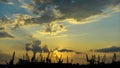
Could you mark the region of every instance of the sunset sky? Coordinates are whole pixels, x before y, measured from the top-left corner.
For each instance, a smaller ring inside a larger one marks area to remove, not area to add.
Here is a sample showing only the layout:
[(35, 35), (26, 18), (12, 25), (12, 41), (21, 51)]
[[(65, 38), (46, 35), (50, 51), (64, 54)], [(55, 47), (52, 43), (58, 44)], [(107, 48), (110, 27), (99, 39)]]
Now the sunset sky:
[[(91, 49), (98, 51), (97, 50), (104, 52), (104, 51), (98, 49), (105, 49), (109, 48), (107, 52), (120, 52), (120, 0), (0, 0), (0, 57), (6, 56), (4, 57), (11, 55), (15, 50), (19, 55), (23, 55), (26, 51), (47, 52), (47, 48), (50, 50), (57, 50), (60, 52), (74, 52), (76, 53), (89, 51)], [(2, 61), (3, 61), (1, 57), (0, 59)]]

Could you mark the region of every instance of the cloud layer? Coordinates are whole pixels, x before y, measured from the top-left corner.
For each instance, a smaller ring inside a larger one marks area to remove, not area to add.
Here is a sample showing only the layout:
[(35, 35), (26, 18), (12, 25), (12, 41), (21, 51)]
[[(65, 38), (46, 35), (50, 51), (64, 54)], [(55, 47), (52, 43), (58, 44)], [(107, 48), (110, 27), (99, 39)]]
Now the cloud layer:
[(5, 3), (9, 1), (7, 0), (0, 0), (0, 2), (5, 2)]
[[(108, 7), (113, 6), (110, 8), (115, 8), (119, 3), (120, 5), (120, 0), (93, 0), (92, 2), (89, 0), (57, 0), (20, 0), (16, 1), (12, 0), (0, 0), (0, 4), (1, 2), (5, 2), (3, 3), (11, 2), (15, 4), (11, 5), (2, 4), (0, 7), (4, 8), (2, 10), (1, 8), (2, 12), (0, 12), (0, 16), (4, 16), (0, 18), (0, 25), (2, 21), (2, 24), (11, 23), (12, 23), (14, 27), (12, 28), (14, 29), (20, 26), (28, 24), (43, 24), (47, 25), (44, 29), (39, 31), (39, 33), (44, 34), (50, 34), (55, 35), (62, 32), (65, 32), (66, 30), (65, 26), (63, 24), (59, 24), (57, 23), (65, 22), (63, 23), (79, 24), (83, 24), (96, 21), (96, 19), (100, 17), (104, 17), (106, 15), (105, 11)], [(9, 19), (7, 16), (7, 14), (10, 17)], [(8, 12), (8, 9), (10, 9), (10, 12)], [(54, 25), (53, 22), (56, 23)], [(4, 11), (4, 15), (3, 13)]]
[(15, 38), (13, 36), (6, 32), (0, 32), (0, 38)]
[(56, 49), (58, 48), (52, 50), (54, 51), (52, 52), (57, 51), (62, 53), (66, 52), (69, 53), (69, 52), (77, 54), (82, 54), (84, 53), (73, 50), (64, 48), (62, 49)]
[[(11, 2), (12, 2), (16, 3), (13, 6), (14, 7), (12, 11), (11, 7), (13, 7), (11, 6), (8, 8), (11, 9), (10, 12), (6, 12), (8, 10), (6, 9), (2, 9), (0, 10), (5, 11), (7, 14), (8, 15), (12, 13), (13, 14), (13, 11), (15, 15), (16, 14), (27, 14), (31, 16), (31, 14), (35, 16), (29, 18), (25, 20), (23, 20), (27, 23), (35, 23), (39, 24), (46, 23), (50, 23), (55, 21), (56, 22), (68, 22), (74, 24), (82, 24), (90, 22), (93, 22), (97, 15), (98, 16), (103, 16), (107, 14), (103, 12), (109, 7), (112, 6), (111, 8), (115, 8), (116, 6), (120, 4), (120, 0), (92, 0), (94, 1), (86, 0), (56, 0), (58, 1), (54, 0), (27, 0), (19, 1), (21, 0), (15, 1), (11, 0)], [(8, 2), (8, 1), (10, 2), (10, 0), (0, 0), (0, 2)], [(2, 5), (3, 8), (7, 5), (4, 6)], [(16, 12), (14, 12), (14, 10), (15, 8)], [(17, 2), (18, 4), (17, 6), (16, 4)], [(22, 10), (21, 12), (18, 10)], [(15, 16), (13, 15), (10, 17)]]
[(61, 49), (57, 51), (61, 52), (75, 52), (73, 50), (65, 49)]
[[(29, 4), (25, 6), (27, 7), (28, 5), (34, 8), (31, 10), (30, 11), (34, 12), (32, 13), (37, 15), (40, 16), (36, 18), (32, 18), (31, 20), (36, 23), (49, 23), (55, 21), (65, 21), (72, 22), (68, 20), (71, 19), (72, 19), (79, 22), (80, 25), (82, 21), (82, 25), (84, 20), (85, 21), (87, 21), (83, 23), (90, 22), (92, 22), (87, 20), (87, 19), (92, 16), (100, 15), (104, 15), (104, 10), (109, 6), (115, 6), (119, 4), (120, 2), (119, 0), (92, 0), (94, 1), (86, 0), (56, 0), (58, 1), (54, 0), (32, 0), (32, 4)], [(29, 10), (29, 7), (28, 8)], [(74, 24), (74, 21), (73, 22)]]
[(106, 48), (95, 50), (97, 52), (102, 52), (106, 53), (111, 52), (120, 52), (120, 47), (113, 46), (109, 48)]
[(14, 36), (13, 36), (9, 33), (5, 31), (5, 27), (0, 27), (0, 38), (14, 38)]

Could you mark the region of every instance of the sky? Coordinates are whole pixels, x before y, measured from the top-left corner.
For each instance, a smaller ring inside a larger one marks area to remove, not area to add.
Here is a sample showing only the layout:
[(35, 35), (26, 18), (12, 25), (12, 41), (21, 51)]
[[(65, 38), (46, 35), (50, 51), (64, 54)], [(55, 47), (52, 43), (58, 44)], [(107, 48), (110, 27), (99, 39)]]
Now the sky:
[(64, 54), (64, 52), (66, 53), (70, 52), (70, 56), (72, 52), (74, 55), (88, 52), (90, 50), (94, 50), (97, 52), (120, 52), (120, 4), (120, 0), (0, 0), (0, 57), (4, 57), (4, 58), (0, 58), (0, 60), (4, 62), (5, 56), (6, 57), (10, 57), (10, 56), (15, 50), (17, 52), (17, 56), (22, 56), (26, 51), (29, 52), (29, 51), (33, 52), (46, 53), (50, 51), (56, 51)]

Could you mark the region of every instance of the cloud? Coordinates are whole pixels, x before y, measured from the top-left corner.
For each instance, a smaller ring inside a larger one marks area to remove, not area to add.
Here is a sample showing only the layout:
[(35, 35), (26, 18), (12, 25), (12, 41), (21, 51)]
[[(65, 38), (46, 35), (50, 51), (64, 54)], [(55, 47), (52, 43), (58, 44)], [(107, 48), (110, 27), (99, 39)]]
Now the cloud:
[[(66, 23), (75, 24), (84, 24), (94, 22), (99, 20), (100, 19), (107, 17), (107, 13), (105, 13), (105, 11), (108, 7), (109, 6), (113, 6), (110, 8), (115, 8), (120, 2), (119, 0), (114, 1), (108, 0), (104, 0), (100, 1), (96, 0), (92, 0), (94, 1), (92, 2), (88, 0), (56, 0), (58, 1), (54, 0), (32, 0), (32, 3), (24, 3), (19, 7), (23, 8), (28, 9), (28, 11), (33, 13), (34, 17), (30, 17), (26, 19), (23, 21), (22, 22), (29, 24), (29, 23), (36, 24), (44, 24), (46, 25), (44, 29), (37, 31), (41, 34), (45, 34), (56, 35), (62, 32), (64, 32), (68, 30), (63, 26), (65, 25), (60, 25), (58, 24), (57, 23), (62, 22)], [(21, 26), (21, 24), (19, 23), (15, 25), (15, 28)], [(63, 28), (59, 27), (62, 26)], [(55, 24), (52, 23), (54, 22)], [(57, 25), (56, 27), (56, 23), (57, 24)]]
[(14, 38), (14, 36), (13, 36), (7, 32), (1, 31), (0, 32), (0, 38)]
[(28, 24), (28, 21), (30, 25), (30, 23), (27, 19), (31, 18), (31, 16), (26, 14), (15, 14), (13, 15), (15, 19), (13, 20), (12, 24), (14, 25), (13, 28), (14, 29), (20, 26), (22, 26), (26, 24)]
[(41, 41), (37, 40), (33, 40), (35, 41), (31, 41), (31, 43), (27, 43), (26, 45), (26, 49), (27, 51), (31, 50), (35, 53), (38, 52), (42, 52), (42, 48), (39, 46), (41, 43)]
[(4, 2), (7, 3), (9, 1), (7, 0), (0, 0), (0, 2)]
[(48, 38), (64, 38), (69, 36), (66, 34), (60, 34), (62, 35), (59, 34), (57, 35), (51, 36)]
[(120, 47), (113, 46), (109, 48), (106, 48), (95, 50), (97, 52), (102, 52), (106, 53), (111, 52), (120, 52)]
[(8, 23), (10, 23), (12, 21), (6, 16), (2, 17), (0, 19), (0, 38), (16, 38), (12, 35), (11, 31), (10, 33), (9, 30), (7, 28)]
[[(25, 20), (25, 22), (30, 23), (35, 23), (39, 24), (46, 23), (50, 23), (54, 21), (57, 22), (61, 21), (64, 22), (68, 22), (72, 24), (83, 24), (96, 21), (96, 17), (100, 17), (101, 16), (106, 14), (106, 13), (104, 14), (105, 8), (106, 10), (108, 6), (113, 6), (110, 8), (114, 8), (114, 10), (118, 10), (119, 6), (118, 8), (117, 5), (120, 4), (120, 1), (118, 0), (93, 0), (92, 2), (89, 0), (56, 0), (58, 1), (54, 0), (20, 0), (16, 1), (12, 1), (15, 3), (18, 3), (19, 1), (19, 5), (16, 5), (22, 8), (16, 8), (18, 14), (19, 9), (24, 10), (24, 12), (30, 15), (34, 15), (34, 17), (29, 18)], [(7, 2), (10, 0), (0, 0), (2, 2)], [(23, 9), (28, 9), (28, 11), (27, 11)], [(12, 11), (11, 14), (13, 14)], [(8, 13), (10, 13), (9, 11)]]
[(62, 21), (58, 21), (61, 22), (68, 22), (72, 24), (85, 24), (98, 21), (99, 20), (103, 18), (108, 17), (108, 15), (104, 13), (100, 13), (102, 14), (98, 14), (85, 18), (81, 19), (81, 21), (79, 21), (74, 18), (68, 18)]
[(14, 36), (10, 34), (10, 33), (6, 31), (5, 26), (2, 25), (5, 24), (10, 20), (5, 16), (1, 18), (0, 19), (0, 26), (1, 24), (0, 29), (0, 38), (14, 38)]
[(79, 52), (74, 50), (63, 48), (64, 49), (59, 49), (55, 48), (54, 50), (53, 48), (53, 51), (57, 51), (62, 53), (63, 52), (68, 52), (66, 53), (71, 52), (72, 52), (76, 54), (82, 54), (82, 52)]
[(27, 9), (30, 11), (34, 10), (32, 9), (34, 8), (32, 4), (27, 4), (25, 3), (23, 4), (19, 7)]
[(47, 24), (44, 29), (40, 30), (39, 33), (42, 34), (48, 34), (55, 35), (59, 33), (67, 31), (65, 27), (61, 24), (53, 23), (49, 23), (51, 24)]
[[(18, 28), (16, 27), (22, 26), (28, 24), (40, 24), (46, 25), (43, 29), (38, 31), (41, 34), (47, 34), (54, 35), (67, 31), (66, 27), (62, 24), (57, 24), (60, 22), (68, 23), (73, 24), (84, 24), (97, 21), (97, 19), (103, 18), (106, 17), (106, 13), (104, 13), (104, 10), (109, 7), (107, 6), (113, 6), (110, 8), (114, 8), (114, 10), (118, 10), (119, 7), (117, 6), (120, 2), (119, 0), (93, 0), (92, 2), (88, 0), (56, 0), (24, 0), (20, 0), (16, 1), (10, 1), (16, 3), (20, 2), (19, 3), (18, 5), (14, 4), (14, 6), (11, 6), (5, 5), (5, 7), (9, 8), (14, 7), (12, 8), (14, 9), (9, 12), (4, 8), (2, 9), (5, 9), (1, 11), (6, 13), (6, 15), (13, 15), (13, 18), (10, 20), (9, 18), (5, 16), (1, 18), (0, 19), (0, 24), (3, 23), (1, 24), (8, 22), (6, 23), (11, 23), (11, 21), (13, 25), (13, 29)], [(11, 2), (8, 0), (0, 0), (1, 1), (7, 1)], [(3, 13), (1, 13), (2, 15), (0, 16), (3, 16)], [(15, 13), (13, 10), (15, 9)], [(2, 6), (3, 8), (4, 6), (4, 5)], [(28, 11), (25, 10), (28, 9)], [(54, 24), (52, 23), (55, 22)], [(10, 14), (7, 14), (8, 13)]]
[[(104, 14), (104, 11), (107, 7), (112, 5), (113, 7), (113, 8), (120, 3), (120, 1), (118, 0), (93, 0), (92, 2), (89, 0), (56, 0), (58, 1), (54, 0), (32, 0), (33, 3), (32, 4), (28, 4), (28, 6), (26, 3), (24, 7), (26, 8), (26, 6), (29, 11), (29, 8), (27, 7), (33, 7), (32, 11), (31, 9), (30, 11), (31, 11), (38, 16), (40, 17), (30, 19), (35, 23), (51, 23), (53, 21), (68, 21), (68, 22), (70, 21), (73, 23), (71, 24), (77, 24), (75, 23), (80, 24), (85, 24), (85, 22), (92, 22), (94, 21), (93, 18), (90, 17), (95, 17), (96, 19), (96, 15), (100, 15)], [(72, 20), (70, 19), (74, 20), (75, 21), (71, 21)], [(73, 22), (76, 21), (76, 23)]]
[(26, 48), (26, 51), (32, 50), (32, 46), (31, 43), (26, 43), (25, 46), (26, 44), (25, 50)]
[[(25, 14), (15, 14), (13, 15), (14, 19), (12, 20), (6, 16), (0, 18), (1, 24), (10, 24), (9, 27), (10, 25), (11, 29), (15, 29), (22, 26), (26, 25), (35, 24), (40, 24), (39, 22), (35, 20), (38, 18), (33, 19), (35, 18), (32, 18), (32, 16)], [(42, 29), (38, 30), (37, 31), (41, 34), (46, 34), (55, 35), (60, 33), (63, 32), (67, 31), (66, 27), (62, 24), (59, 24), (54, 21), (50, 23), (40, 23), (42, 24), (40, 25), (41, 27), (44, 26)]]
[(57, 51), (61, 52), (75, 52), (73, 50), (65, 49), (61, 49)]
[(23, 0), (16, 0), (20, 3), (23, 3), (25, 1)]
[(14, 3), (9, 0), (0, 0), (0, 2), (2, 2), (9, 5), (13, 5)]
[(4, 17), (0, 17), (0, 22), (1, 24), (5, 24), (10, 21), (10, 20), (11, 19), (6, 16), (2, 16)]
[(46, 44), (45, 47), (44, 45), (42, 49), (43, 51), (44, 52), (49, 52), (49, 50)]
[(119, 4), (115, 6), (112, 5), (107, 7), (108, 9), (116, 12), (120, 12), (120, 4)]
[(31, 42), (26, 44), (26, 48), (25, 46), (26, 51), (33, 51), (34, 53), (38, 52), (42, 53), (40, 52), (49, 52), (49, 50), (47, 46), (48, 45), (46, 45), (42, 47), (41, 46), (41, 41), (39, 40), (35, 40), (31, 41)]

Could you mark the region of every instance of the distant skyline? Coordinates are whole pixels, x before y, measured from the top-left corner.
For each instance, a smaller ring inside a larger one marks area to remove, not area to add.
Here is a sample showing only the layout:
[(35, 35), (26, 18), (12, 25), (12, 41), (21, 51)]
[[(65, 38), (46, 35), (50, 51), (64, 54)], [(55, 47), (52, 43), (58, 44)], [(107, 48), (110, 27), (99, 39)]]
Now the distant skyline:
[[(18, 52), (19, 55), (23, 55), (26, 51), (48, 52), (48, 50), (52, 50), (56, 49), (61, 52), (62, 51), (68, 51), (76, 53), (80, 53), (89, 51), (90, 49), (97, 50), (106, 48), (115, 47), (118, 49), (120, 48), (120, 0), (0, 0), (0, 51), (0, 55), (7, 56), (11, 54), (14, 51)], [(119, 50), (116, 52), (120, 52)]]

